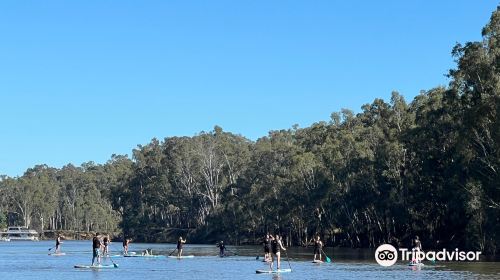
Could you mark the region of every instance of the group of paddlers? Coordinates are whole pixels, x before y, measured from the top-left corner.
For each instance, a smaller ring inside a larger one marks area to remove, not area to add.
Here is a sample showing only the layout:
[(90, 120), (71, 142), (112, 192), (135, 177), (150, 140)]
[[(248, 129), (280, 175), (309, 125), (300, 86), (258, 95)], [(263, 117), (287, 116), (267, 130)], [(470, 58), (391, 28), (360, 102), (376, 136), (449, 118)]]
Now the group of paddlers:
[(264, 242), (264, 261), (268, 261), (270, 268), (271, 271), (273, 266), (273, 265), (275, 257), (276, 257), (277, 263), (277, 267), (278, 271), (280, 269), (281, 259), (281, 250), (286, 251), (286, 249), (283, 245), (282, 241), (282, 237), (278, 234), (274, 235), (272, 235), (268, 233), (265, 237)]
[[(276, 258), (277, 269), (279, 270), (281, 266), (281, 251), (287, 251), (283, 244), (282, 237), (278, 234), (272, 235), (268, 233), (265, 237), (263, 242), (264, 248), (264, 261), (268, 262), (271, 270)], [(92, 264), (93, 266), (96, 262), (99, 266), (101, 263), (101, 257), (109, 255), (109, 246), (111, 242), (111, 237), (107, 234), (100, 234), (96, 233), (92, 239), (92, 247), (93, 251)], [(319, 235), (309, 241), (308, 245), (312, 244), (314, 247), (314, 257), (313, 261), (322, 261), (322, 253), (323, 243), (321, 240)], [(169, 254), (172, 255), (174, 251), (177, 251), (177, 257), (182, 258), (183, 246), (187, 241), (180, 236), (177, 242), (176, 248)], [(124, 238), (122, 243), (124, 255), (128, 255), (129, 244), (132, 242), (132, 238)], [(219, 256), (222, 257), (226, 256), (226, 247), (223, 241), (221, 241), (215, 245), (219, 248)], [(62, 243), (61, 239), (65, 237), (61, 235), (57, 235), (56, 240), (55, 252), (60, 253), (60, 247)], [(153, 253), (147, 249), (140, 254), (144, 255), (149, 255)]]
[[(271, 270), (272, 270), (275, 258), (277, 264), (276, 268), (279, 270), (281, 266), (281, 250), (285, 251), (286, 255), (286, 249), (283, 244), (282, 237), (278, 234), (272, 235), (268, 233), (265, 237), (263, 242), (264, 248), (264, 261), (268, 262)], [(317, 261), (322, 262), (322, 253), (323, 243), (321, 240), (319, 235), (318, 235), (307, 244), (312, 244), (314, 247), (314, 257), (313, 261)]]
[(107, 235), (101, 235), (96, 233), (92, 240), (93, 255), (92, 260), (92, 264), (93, 266), (97, 258), (97, 264), (100, 265), (101, 263), (101, 256), (108, 256), (109, 250), (109, 246), (111, 242), (110, 236), (106, 234)]

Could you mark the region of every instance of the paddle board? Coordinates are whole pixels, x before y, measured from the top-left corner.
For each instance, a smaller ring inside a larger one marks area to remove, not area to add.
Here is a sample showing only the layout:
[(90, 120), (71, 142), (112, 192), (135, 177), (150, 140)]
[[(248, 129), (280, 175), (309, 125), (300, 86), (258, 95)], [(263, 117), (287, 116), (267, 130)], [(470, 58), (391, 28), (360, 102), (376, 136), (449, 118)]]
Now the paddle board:
[(323, 261), (319, 260), (315, 260), (311, 262), (314, 263), (318, 264), (325, 263)]
[(117, 264), (117, 266), (110, 264), (112, 265), (75, 265), (74, 268), (85, 269), (100, 269), (117, 268), (118, 266)]
[(256, 270), (256, 273), (259, 274), (273, 274), (282, 273), (291, 272), (291, 269), (281, 269), (277, 270)]
[(409, 263), (408, 266), (424, 266), (424, 264), (422, 263)]
[(182, 257), (174, 256), (167, 256), (170, 258), (184, 259), (185, 258), (194, 258), (194, 255), (188, 255), (184, 256), (180, 256)]
[(124, 255), (124, 257), (136, 257), (151, 258), (162, 258), (166, 256), (163, 255)]
[(63, 256), (67, 254), (65, 253), (50, 253), (47, 255), (52, 256)]

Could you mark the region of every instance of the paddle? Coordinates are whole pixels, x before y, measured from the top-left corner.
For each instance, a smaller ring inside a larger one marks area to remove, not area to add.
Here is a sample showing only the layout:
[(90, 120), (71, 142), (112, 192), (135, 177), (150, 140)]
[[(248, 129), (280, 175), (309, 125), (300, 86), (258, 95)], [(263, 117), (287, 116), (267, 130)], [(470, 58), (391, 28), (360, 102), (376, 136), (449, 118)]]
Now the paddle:
[(176, 247), (168, 256), (171, 256), (177, 249)]
[[(226, 251), (233, 254), (233, 255), (238, 256), (238, 254), (236, 252), (229, 250), (226, 249), (225, 251)], [(258, 255), (257, 258), (258, 260)]]
[(287, 261), (289, 265), (290, 270), (292, 270), (291, 265), (289, 261), (288, 254), (287, 256), (287, 251), (285, 250), (284, 249), (285, 253), (286, 257), (287, 257)]
[(56, 247), (57, 246), (53, 246), (53, 247), (48, 249), (48, 251), (50, 251)]
[(108, 256), (109, 260), (111, 260), (111, 263), (112, 261), (114, 267), (117, 268), (118, 268), (118, 265), (114, 262), (112, 257), (109, 256), (109, 253)]
[(331, 262), (331, 260), (326, 254), (323, 250), (322, 248), (321, 251), (323, 254), (324, 254), (326, 262), (329, 263)]

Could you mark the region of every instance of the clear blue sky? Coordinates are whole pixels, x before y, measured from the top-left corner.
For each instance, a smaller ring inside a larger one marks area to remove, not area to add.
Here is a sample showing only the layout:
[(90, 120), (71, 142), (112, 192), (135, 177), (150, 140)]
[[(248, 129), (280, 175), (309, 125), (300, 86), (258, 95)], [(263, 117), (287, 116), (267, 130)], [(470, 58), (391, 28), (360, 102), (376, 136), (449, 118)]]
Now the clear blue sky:
[(398, 90), (410, 101), (422, 90), (449, 83), (444, 74), (455, 65), (450, 53), (454, 43), (481, 40), (480, 32), (499, 2), (490, 0), (366, 1), (216, 1), (88, 1), (0, 1), (0, 175), (21, 176), (27, 168), (44, 163), (58, 168), (68, 163), (77, 165), (89, 161), (104, 163), (114, 154), (130, 154), (137, 144), (146, 144), (154, 137), (161, 139), (168, 136), (191, 136), (203, 130), (208, 131), (216, 125), (254, 140), (267, 134), (270, 130), (290, 128), (294, 123), (303, 128), (317, 121), (328, 120), (332, 112), (347, 108), (358, 111), (361, 105), (379, 98), (389, 99), (391, 91)]

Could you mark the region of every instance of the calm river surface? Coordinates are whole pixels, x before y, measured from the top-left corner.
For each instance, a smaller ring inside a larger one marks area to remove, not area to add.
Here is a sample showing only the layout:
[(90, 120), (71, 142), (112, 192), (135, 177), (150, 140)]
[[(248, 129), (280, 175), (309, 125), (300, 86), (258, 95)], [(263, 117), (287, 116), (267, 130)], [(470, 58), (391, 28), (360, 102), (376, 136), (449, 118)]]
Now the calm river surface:
[[(256, 274), (255, 270), (268, 268), (262, 260), (261, 247), (253, 246), (227, 247), (231, 252), (235, 252), (239, 255), (225, 258), (217, 258), (218, 249), (213, 245), (185, 245), (184, 255), (195, 255), (195, 258), (179, 260), (168, 258), (132, 258), (116, 257), (112, 259), (120, 268), (96, 270), (75, 269), (73, 265), (80, 264), (90, 265), (91, 261), (91, 241), (65, 241), (61, 250), (68, 255), (56, 257), (47, 255), (54, 242), (42, 241), (40, 242), (0, 242), (0, 279), (16, 280), (21, 279), (55, 280), (62, 279), (104, 279), (108, 280), (141, 279), (173, 279), (177, 280), (190, 279), (225, 279), (260, 280), (264, 279), (279, 280), (308, 279), (462, 279), (500, 279), (500, 262), (459, 263), (439, 263), (435, 265), (429, 264), (418, 270), (410, 268), (403, 263), (399, 263), (391, 267), (380, 267), (373, 258), (373, 254), (368, 250), (330, 249), (326, 251), (333, 262), (319, 265), (311, 263), (311, 249), (292, 248), (287, 251), (290, 258), (289, 264), (283, 257), (282, 269), (292, 267), (292, 272), (279, 275)], [(132, 243), (129, 250), (137, 252), (152, 247), (154, 254), (168, 255), (175, 248), (175, 244), (154, 244)], [(120, 253), (121, 243), (111, 243), (111, 255)], [(110, 259), (104, 262), (111, 264)], [(261, 256), (256, 260), (257, 255)]]

